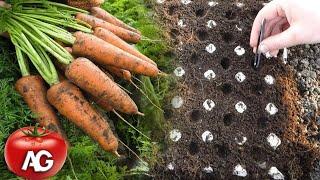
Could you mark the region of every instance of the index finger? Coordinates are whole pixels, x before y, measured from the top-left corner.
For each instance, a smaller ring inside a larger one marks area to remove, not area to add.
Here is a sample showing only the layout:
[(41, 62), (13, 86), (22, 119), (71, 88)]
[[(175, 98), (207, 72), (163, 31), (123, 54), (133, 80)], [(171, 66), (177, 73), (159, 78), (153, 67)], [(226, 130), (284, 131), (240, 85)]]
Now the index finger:
[(266, 22), (268, 22), (273, 19), (279, 17), (284, 17), (285, 15), (283, 10), (279, 2), (281, 0), (274, 0), (272, 1), (266, 5), (265, 6), (264, 8), (260, 10), (254, 21), (253, 26), (251, 31), (250, 42), (250, 46), (252, 47), (256, 47), (259, 36), (260, 27), (263, 20), (264, 19), (266, 19)]

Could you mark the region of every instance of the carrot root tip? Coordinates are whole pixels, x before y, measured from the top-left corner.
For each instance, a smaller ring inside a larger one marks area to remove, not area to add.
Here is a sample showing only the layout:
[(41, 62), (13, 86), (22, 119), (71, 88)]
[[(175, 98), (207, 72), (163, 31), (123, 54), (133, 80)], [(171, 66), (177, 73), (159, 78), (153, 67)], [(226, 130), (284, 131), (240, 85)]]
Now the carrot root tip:
[(167, 77), (169, 75), (165, 73), (160, 71), (158, 75), (162, 77)]
[(137, 112), (137, 115), (145, 116), (145, 114), (140, 112)]
[(117, 156), (119, 158), (122, 156), (116, 151), (114, 151), (113, 154)]

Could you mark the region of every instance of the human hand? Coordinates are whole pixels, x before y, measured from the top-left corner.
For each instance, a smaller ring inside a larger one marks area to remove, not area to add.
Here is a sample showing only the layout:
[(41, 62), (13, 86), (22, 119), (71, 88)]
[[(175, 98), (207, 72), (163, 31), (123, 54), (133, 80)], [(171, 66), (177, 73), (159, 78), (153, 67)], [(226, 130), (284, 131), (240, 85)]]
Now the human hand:
[[(264, 7), (258, 14), (253, 24), (250, 40), (250, 44), (254, 49), (254, 53), (257, 50), (264, 54), (268, 53), (272, 56), (276, 56), (280, 49), (297, 45), (302, 44), (311, 44), (320, 43), (320, 0), (273, 0)], [(261, 43), (259, 47), (257, 47), (257, 43), (261, 24), (264, 18), (266, 19), (265, 34), (264, 36), (265, 38)]]

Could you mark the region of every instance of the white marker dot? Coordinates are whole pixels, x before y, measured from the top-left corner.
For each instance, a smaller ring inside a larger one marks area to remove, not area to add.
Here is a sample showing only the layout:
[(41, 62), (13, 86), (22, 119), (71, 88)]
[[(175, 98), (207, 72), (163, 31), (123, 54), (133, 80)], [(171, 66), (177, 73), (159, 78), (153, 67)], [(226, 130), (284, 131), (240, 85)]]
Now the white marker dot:
[(213, 70), (209, 70), (204, 73), (204, 77), (209, 80), (214, 79), (216, 76), (215, 72)]
[(216, 22), (213, 20), (209, 20), (207, 23), (207, 27), (211, 29), (212, 28), (217, 26)]
[(240, 56), (244, 55), (245, 53), (245, 49), (243, 47), (239, 46), (237, 46), (234, 50), (237, 55)]
[(184, 102), (182, 98), (183, 97), (177, 96), (175, 96), (171, 101), (171, 103), (173, 107), (174, 108), (178, 109), (178, 108), (182, 107), (182, 106)]
[(206, 46), (206, 51), (211, 54), (216, 51), (216, 47), (212, 44), (208, 44), (210, 45)]
[(242, 113), (247, 110), (247, 107), (244, 102), (241, 101), (239, 102), (235, 105), (235, 110), (236, 108), (237, 112)]
[(167, 165), (167, 169), (171, 171), (174, 170), (174, 164), (172, 163), (170, 163)]
[(182, 27), (182, 28), (186, 27), (186, 23), (185, 25), (184, 22), (182, 19), (178, 21), (178, 26)]
[(185, 71), (182, 67), (178, 67), (174, 70), (174, 74), (178, 77), (183, 77), (181, 76), (185, 75)]
[(281, 140), (273, 133), (270, 133), (268, 137), (267, 136), (267, 140), (270, 146), (271, 146), (275, 151), (280, 144), (281, 144)]
[(208, 174), (211, 173), (213, 173), (213, 168), (210, 166), (206, 166), (208, 167), (203, 168), (203, 171)]
[(268, 173), (273, 179), (278, 180), (284, 180), (285, 179), (283, 174), (275, 167), (271, 167), (268, 172)]
[(165, 2), (165, 0), (157, 0), (157, 3), (161, 4)]
[(203, 107), (208, 111), (211, 111), (215, 106), (215, 102), (209, 99), (205, 100), (205, 102), (203, 103)]
[(235, 167), (233, 173), (235, 175), (241, 177), (246, 177), (247, 176), (247, 172), (246, 169), (245, 169), (239, 164), (236, 166)]
[(278, 111), (278, 109), (273, 103), (269, 103), (269, 105), (268, 103), (265, 109), (270, 115), (275, 115)]
[(242, 82), (246, 79), (246, 77), (243, 72), (239, 72), (235, 75), (235, 79), (239, 82), (241, 83)]
[(212, 140), (213, 142), (213, 134), (209, 131), (205, 131), (202, 135), (202, 140), (207, 143), (211, 142)]
[(235, 140), (237, 144), (241, 146), (247, 141), (247, 137), (244, 136), (240, 138), (236, 137)]
[(218, 2), (213, 1), (209, 1), (208, 4), (210, 7), (213, 7), (219, 4)]
[(236, 6), (240, 8), (244, 7), (244, 3), (239, 2), (235, 4), (237, 5)]
[(171, 140), (174, 142), (176, 142), (180, 140), (182, 136), (181, 132), (177, 129), (172, 129), (174, 130), (170, 131), (169, 135)]
[(181, 3), (186, 5), (192, 2), (191, 0), (181, 0)]
[(267, 84), (269, 85), (273, 85), (275, 82), (275, 78), (274, 77), (270, 75), (266, 75), (264, 79)]

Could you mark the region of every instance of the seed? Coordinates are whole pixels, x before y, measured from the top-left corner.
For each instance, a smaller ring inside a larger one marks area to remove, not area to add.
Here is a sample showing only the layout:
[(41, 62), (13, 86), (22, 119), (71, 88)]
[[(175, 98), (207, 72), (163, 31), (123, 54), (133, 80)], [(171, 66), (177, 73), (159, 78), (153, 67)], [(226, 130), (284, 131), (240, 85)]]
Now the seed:
[(245, 49), (240, 46), (237, 46), (234, 50), (237, 55), (240, 56), (244, 55), (245, 53)]
[(212, 140), (213, 142), (213, 134), (209, 131), (205, 131), (202, 135), (202, 140), (207, 143), (211, 142)]
[(206, 47), (206, 51), (211, 54), (216, 51), (216, 47), (212, 44), (210, 44)]
[(276, 150), (279, 145), (280, 147), (281, 141), (274, 133), (270, 133), (268, 137), (267, 136), (267, 140), (270, 146), (275, 150)]
[(205, 100), (205, 102), (203, 103), (203, 107), (208, 111), (211, 111), (215, 106), (215, 102), (209, 99)]
[(176, 129), (172, 129), (174, 130), (170, 131), (169, 135), (171, 140), (174, 142), (176, 142), (180, 140), (182, 136), (181, 132), (179, 131), (181, 130)]

